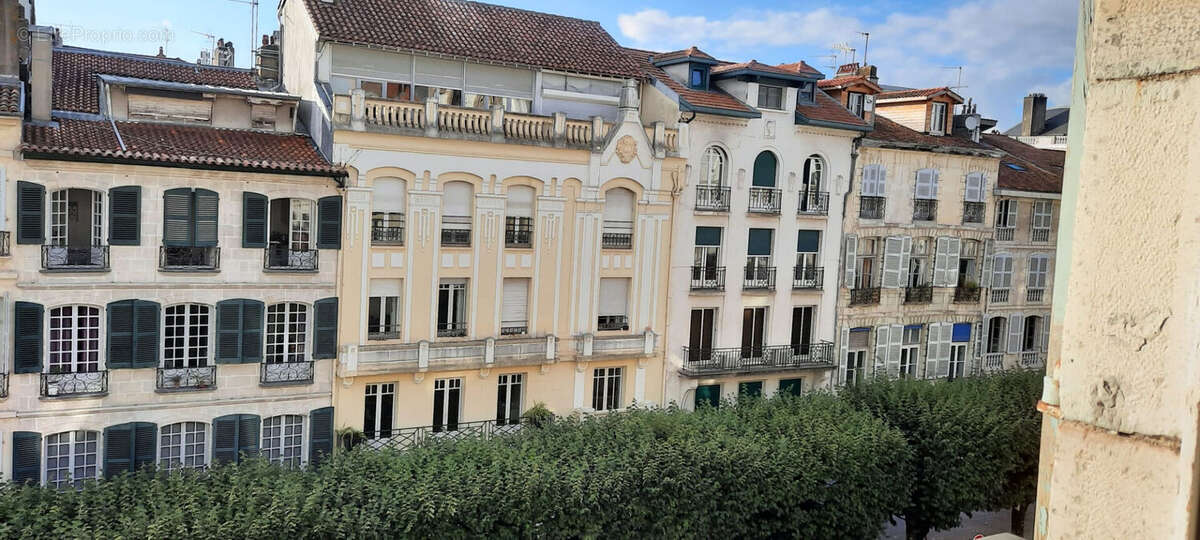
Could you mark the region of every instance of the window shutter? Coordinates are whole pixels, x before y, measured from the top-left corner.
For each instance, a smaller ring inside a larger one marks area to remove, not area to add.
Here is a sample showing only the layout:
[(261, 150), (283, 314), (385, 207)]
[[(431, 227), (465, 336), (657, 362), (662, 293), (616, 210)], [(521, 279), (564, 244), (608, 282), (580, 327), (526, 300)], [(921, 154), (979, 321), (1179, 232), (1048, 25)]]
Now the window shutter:
[(933, 282), (933, 286), (938, 287), (942, 287), (946, 286), (947, 280), (949, 238), (945, 237), (937, 237), (936, 243)]
[(753, 167), (752, 185), (755, 187), (776, 187), (776, 175), (777, 161), (775, 155), (768, 151), (762, 151), (756, 158)]
[(41, 454), (42, 442), (40, 433), (34, 432), (17, 431), (13, 433), (12, 454), (12, 479), (15, 484), (23, 484), (30, 483), (36, 485), (41, 483)]
[(981, 198), (981, 173), (968, 173), (965, 179), (965, 200), (969, 202), (978, 202)]
[(991, 278), (993, 262), (993, 257), (992, 250), (993, 248), (991, 239), (984, 242), (984, 254), (981, 267), (980, 286), (986, 288), (991, 286)]
[(140, 204), (141, 186), (122, 186), (109, 189), (109, 245), (140, 245)]
[(848, 361), (849, 347), (849, 334), (850, 330), (848, 326), (841, 328), (840, 332), (839, 353), (840, 360), (839, 364), (838, 383), (844, 383), (846, 380), (846, 374)]
[(628, 294), (629, 278), (602, 278), (600, 281), (599, 315), (604, 316), (622, 316), (627, 315)]
[(961, 239), (956, 237), (947, 237), (947, 255), (946, 274), (945, 278), (947, 287), (956, 287), (958, 284), (958, 278), (959, 258), (961, 250)]
[(1018, 216), (1018, 211), (1019, 203), (1014, 200), (1009, 200), (1007, 207), (1008, 213), (1008, 217), (1007, 226), (1011, 227), (1015, 227), (1017, 222)]
[(13, 373), (38, 373), (42, 370), (43, 321), (44, 307), (39, 304), (19, 301), (14, 303), (14, 321), (13, 325), (14, 345), (13, 357), (14, 361)]
[(857, 245), (857, 237), (853, 235), (847, 235), (845, 241), (845, 288), (854, 288), (855, 276), (856, 251)]
[(133, 427), (134, 440), (133, 449), (133, 470), (136, 471), (147, 465), (154, 465), (156, 461), (157, 437), (157, 427), (155, 423), (141, 422), (134, 422)]
[(342, 196), (327, 196), (318, 200), (318, 216), (317, 249), (340, 249), (341, 241)]
[(932, 378), (936, 376), (938, 369), (938, 361), (939, 349), (938, 344), (939, 340), (941, 323), (931, 323), (927, 325), (927, 336), (925, 355), (926, 353), (925, 378)]
[(874, 351), (874, 360), (873, 375), (878, 376), (883, 375), (888, 361), (888, 353), (891, 341), (890, 337), (891, 331), (891, 326), (883, 325), (876, 327), (876, 343)]
[(134, 352), (134, 329), (135, 317), (134, 300), (124, 300), (108, 303), (107, 308), (107, 325), (108, 331), (106, 368), (111, 369), (131, 368), (133, 364)]
[(1006, 349), (1008, 353), (1016, 353), (1021, 351), (1021, 339), (1024, 332), (1022, 315), (1017, 314), (1008, 316), (1008, 340)]
[(240, 415), (233, 414), (214, 419), (212, 426), (213, 438), (213, 446), (212, 461), (214, 465), (220, 463), (236, 463), (238, 459), (238, 420)]
[(22, 181), (17, 181), (18, 192), (17, 209), (17, 244), (43, 244), (45, 240), (44, 228), (45, 224), (44, 218), (45, 206), (45, 187), (39, 184)]
[(104, 478), (108, 479), (122, 473), (133, 472), (133, 458), (134, 436), (132, 423), (126, 423), (105, 428), (103, 433), (104, 443), (104, 460), (103, 464)]
[(192, 206), (194, 215), (193, 245), (200, 247), (218, 246), (219, 195), (213, 191), (198, 188), (194, 192), (194, 198)]
[(900, 286), (905, 286), (907, 282), (907, 277), (910, 270), (911, 260), (912, 238), (908, 236), (901, 237), (902, 243), (900, 253), (900, 273), (899, 278), (900, 282)]
[(903, 243), (900, 237), (887, 237), (885, 240), (885, 251), (882, 282), (882, 286), (886, 288), (895, 288), (900, 286), (901, 281), (900, 277), (901, 273), (900, 262)]
[(862, 187), (862, 191), (861, 195), (866, 196), (875, 196), (876, 190), (877, 166), (872, 164), (864, 166), (863, 170)]
[(927, 169), (921, 169), (916, 172), (916, 177), (915, 198), (920, 199), (933, 199), (931, 181), (932, 183), (931, 171)]
[(159, 340), (160, 306), (157, 302), (139, 300), (134, 303), (133, 309), (134, 313), (134, 324), (133, 328), (134, 336), (134, 353), (132, 359), (132, 368), (150, 368), (157, 367), (159, 362)]
[(899, 377), (901, 348), (903, 342), (904, 330), (904, 325), (892, 325), (890, 331), (890, 340), (888, 354), (887, 371), (888, 377)]
[(886, 190), (886, 169), (881, 165), (876, 165), (875, 180), (874, 182), (876, 194), (878, 196), (885, 196)]
[(1041, 320), (1042, 323), (1040, 328), (1041, 334), (1039, 338), (1039, 349), (1043, 352), (1048, 352), (1048, 346), (1049, 332), (1052, 314), (1047, 313)]
[(325, 458), (333, 453), (334, 430), (333, 415), (334, 407), (325, 407), (310, 411), (310, 435), (309, 463), (311, 467), (317, 467)]
[(249, 456), (257, 456), (260, 448), (260, 417), (256, 415), (242, 414), (238, 420), (238, 444), (237, 448), (239, 454)]
[[(265, 310), (263, 302), (255, 300), (242, 300), (242, 310), (241, 363), (257, 363), (263, 361), (263, 331)], [(335, 306), (335, 319), (336, 317), (336, 304)]]
[(512, 322), (527, 321), (528, 311), (528, 280), (524, 278), (508, 278), (503, 280), (503, 292), (501, 322)]
[(953, 331), (953, 323), (941, 323), (940, 328), (937, 377), (946, 378), (949, 376), (950, 359), (950, 346), (952, 341)]
[(163, 200), (163, 244), (167, 246), (192, 246), (194, 238), (193, 221), (193, 194), (191, 188), (177, 188), (164, 191)]
[(337, 354), (338, 299), (334, 297), (317, 300), (314, 304), (315, 316), (314, 351), (312, 355), (313, 359), (336, 358)]
[(938, 199), (939, 170), (933, 169), (928, 171), (929, 184), (930, 188), (930, 199)]
[(984, 346), (984, 340), (983, 322), (975, 322), (973, 325), (973, 356), (975, 360), (975, 369), (979, 369), (979, 360), (983, 354)]
[(979, 195), (978, 202), (983, 202), (986, 200), (987, 188), (987, 183), (986, 174), (982, 173), (978, 173), (979, 183)]
[(241, 342), (242, 332), (242, 299), (219, 301), (216, 306), (216, 313), (217, 319), (216, 323), (217, 333), (215, 358), (218, 363), (240, 363), (242, 350)]
[(242, 248), (265, 248), (267, 243), (267, 225), (268, 199), (265, 195), (249, 192), (243, 192), (243, 225)]

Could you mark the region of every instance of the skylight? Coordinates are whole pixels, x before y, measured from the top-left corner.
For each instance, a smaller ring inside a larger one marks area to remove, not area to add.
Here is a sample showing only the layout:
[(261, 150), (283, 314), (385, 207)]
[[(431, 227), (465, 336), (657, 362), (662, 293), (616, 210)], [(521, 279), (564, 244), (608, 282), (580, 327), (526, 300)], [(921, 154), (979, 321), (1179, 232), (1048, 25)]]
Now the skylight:
[(1004, 165), (1014, 170), (1019, 171), (1025, 171), (1026, 169), (1020, 165), (1013, 163), (1009, 163), (1005, 162)]

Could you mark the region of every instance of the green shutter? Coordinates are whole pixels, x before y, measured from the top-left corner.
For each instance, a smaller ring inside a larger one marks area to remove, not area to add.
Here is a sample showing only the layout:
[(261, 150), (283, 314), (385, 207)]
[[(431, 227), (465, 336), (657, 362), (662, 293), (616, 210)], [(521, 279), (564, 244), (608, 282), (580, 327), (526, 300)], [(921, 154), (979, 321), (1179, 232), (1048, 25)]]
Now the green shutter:
[(318, 200), (318, 216), (317, 249), (340, 249), (341, 241), (342, 196), (328, 196)]
[(332, 454), (334, 437), (333, 407), (326, 407), (310, 411), (310, 436), (309, 463), (314, 468), (320, 465), (325, 457)]
[(241, 363), (257, 363), (263, 361), (263, 330), (265, 310), (263, 302), (255, 300), (242, 300)]
[(163, 198), (163, 246), (192, 246), (194, 236), (192, 216), (193, 212), (192, 190), (188, 188), (178, 188), (165, 191)]
[(218, 245), (219, 195), (213, 191), (197, 188), (194, 192), (194, 198), (192, 207), (194, 212), (194, 245), (200, 247), (209, 247)]
[(17, 181), (17, 244), (41, 244), (45, 243), (44, 227), (45, 187), (39, 184), (29, 182)]
[(133, 423), (127, 423), (108, 427), (104, 429), (104, 459), (103, 464), (104, 478), (110, 478), (119, 474), (131, 472), (133, 467)]
[(257, 456), (259, 452), (259, 442), (261, 421), (259, 416), (244, 414), (238, 418), (238, 454), (250, 457)]
[(242, 334), (242, 299), (219, 301), (216, 306), (217, 315), (216, 358), (217, 363), (240, 363), (242, 348), (241, 340)]
[(14, 373), (37, 373), (41, 371), (42, 364), (43, 322), (44, 309), (42, 305), (34, 303), (17, 301), (14, 305)]
[(133, 426), (133, 432), (134, 438), (132, 460), (133, 458), (132, 470), (136, 471), (146, 466), (153, 466), (156, 462), (157, 436), (157, 427), (155, 423), (141, 422), (136, 422), (132, 424)]
[(777, 161), (773, 153), (766, 151), (762, 151), (754, 161), (752, 185), (756, 187), (775, 187), (776, 183), (776, 173)]
[(12, 458), (12, 481), (17, 484), (31, 483), (36, 485), (41, 483), (41, 433), (18, 431), (13, 433)]
[(314, 303), (315, 315), (315, 325), (313, 359), (336, 358), (337, 354), (338, 299), (335, 297), (318, 300)]
[(107, 307), (107, 326), (108, 330), (106, 367), (110, 369), (132, 368), (135, 351), (134, 341), (135, 307), (135, 300), (123, 300), (109, 303)]
[(109, 245), (140, 245), (140, 204), (141, 186), (123, 186), (109, 189)]
[(134, 348), (132, 360), (132, 368), (156, 368), (159, 364), (159, 341), (160, 307), (158, 303), (150, 301), (139, 300), (134, 303)]
[(239, 415), (235, 414), (214, 418), (212, 431), (213, 442), (212, 463), (215, 465), (219, 463), (236, 463), (238, 459), (238, 423)]
[(267, 244), (267, 227), (268, 199), (265, 195), (248, 192), (243, 192), (243, 225), (242, 248), (265, 248)]

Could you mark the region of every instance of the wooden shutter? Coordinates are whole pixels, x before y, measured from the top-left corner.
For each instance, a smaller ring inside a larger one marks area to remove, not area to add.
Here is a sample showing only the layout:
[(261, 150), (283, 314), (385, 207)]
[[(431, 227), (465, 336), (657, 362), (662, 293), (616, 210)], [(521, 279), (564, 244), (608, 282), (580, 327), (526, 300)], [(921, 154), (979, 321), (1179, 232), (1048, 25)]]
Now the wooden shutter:
[(34, 303), (18, 301), (14, 303), (14, 320), (13, 324), (14, 346), (13, 356), (14, 360), (13, 373), (38, 373), (42, 370), (43, 319), (44, 309), (42, 305)]
[(1007, 226), (1010, 227), (1015, 227), (1017, 222), (1018, 216), (1018, 209), (1019, 205), (1018, 201), (1014, 200), (1008, 200), (1007, 211), (1008, 215)]
[(844, 284), (846, 288), (854, 288), (857, 239), (856, 235), (847, 235), (845, 239), (845, 280)]
[(993, 259), (993, 246), (991, 240), (985, 241), (983, 246), (984, 250), (984, 254), (981, 267), (980, 286), (986, 288), (991, 286)]
[(945, 378), (949, 376), (950, 359), (950, 350), (953, 334), (953, 323), (942, 323), (940, 326), (940, 334), (938, 342), (938, 353), (937, 376), (941, 378)]
[(157, 427), (154, 423), (134, 422), (107, 427), (104, 431), (104, 477), (109, 478), (125, 472), (133, 473), (146, 465), (153, 465), (156, 459), (157, 437)]
[(45, 222), (44, 218), (45, 208), (45, 187), (40, 184), (22, 181), (17, 181), (17, 244), (45, 244)]
[(1039, 349), (1043, 352), (1048, 352), (1048, 343), (1050, 326), (1052, 314), (1048, 313), (1042, 317), (1040, 330), (1041, 334), (1038, 341), (1039, 345)]
[(1017, 353), (1021, 351), (1021, 341), (1024, 331), (1023, 324), (1024, 318), (1021, 314), (1008, 315), (1008, 340), (1006, 349), (1008, 353)]
[(261, 419), (258, 415), (241, 414), (238, 420), (238, 452), (240, 455), (253, 456), (257, 456), (260, 448), (260, 431)]
[(892, 325), (890, 329), (890, 338), (888, 350), (887, 373), (889, 377), (898, 377), (900, 368), (900, 350), (903, 343), (904, 331), (904, 325)]
[(948, 281), (947, 277), (949, 260), (949, 237), (937, 237), (936, 242), (935, 257), (933, 279), (933, 286), (938, 287), (942, 287), (947, 286)]
[(340, 249), (341, 241), (342, 201), (342, 196), (330, 196), (319, 199), (318, 207), (317, 249)]
[(213, 440), (212, 463), (215, 465), (219, 463), (236, 463), (238, 459), (238, 420), (240, 415), (235, 414), (219, 417), (213, 420), (212, 435)]
[(916, 172), (915, 199), (931, 199), (935, 198), (933, 193), (932, 178), (932, 170), (926, 169), (921, 169)]
[(976, 368), (974, 369), (979, 369), (979, 360), (982, 356), (984, 348), (984, 339), (983, 322), (975, 322), (973, 325), (973, 356), (975, 360)]
[(122, 186), (109, 189), (109, 245), (140, 245), (140, 206), (141, 186)]
[(216, 343), (216, 363), (240, 363), (242, 351), (241, 339), (242, 335), (242, 299), (219, 301), (216, 306), (216, 326), (217, 330)]
[(932, 169), (928, 171), (929, 177), (929, 184), (931, 192), (930, 199), (937, 199), (938, 197), (939, 171), (936, 169)]
[(167, 246), (192, 246), (194, 241), (193, 218), (193, 194), (191, 188), (177, 188), (164, 191), (163, 200), (163, 244)]
[(315, 317), (314, 344), (312, 358), (316, 359), (333, 358), (337, 356), (338, 299), (334, 297), (317, 300), (314, 304)]
[(927, 325), (927, 337), (925, 355), (926, 353), (925, 378), (932, 378), (937, 376), (938, 368), (940, 327), (942, 323), (931, 323)]
[(876, 343), (874, 351), (874, 358), (872, 375), (877, 376), (881, 375), (881, 366), (885, 371), (888, 361), (888, 353), (891, 341), (890, 337), (891, 331), (891, 327), (886, 325), (876, 326)]
[(197, 188), (193, 194), (193, 245), (200, 247), (218, 246), (219, 196), (216, 192)]
[(885, 249), (882, 280), (882, 286), (885, 288), (895, 288), (900, 287), (902, 281), (900, 277), (902, 273), (901, 264), (901, 251), (903, 246), (903, 242), (900, 237), (886, 237), (884, 245)]
[(845, 383), (846, 375), (848, 361), (849, 347), (849, 338), (850, 328), (847, 326), (841, 328), (840, 334), (839, 351), (839, 358), (840, 358), (837, 384)]
[(970, 202), (977, 202), (981, 200), (981, 187), (982, 173), (973, 172), (966, 175), (965, 184), (964, 200)]
[(958, 284), (958, 275), (959, 261), (961, 249), (961, 239), (956, 237), (947, 237), (947, 257), (945, 280), (945, 286), (950, 287), (956, 287)]
[(862, 173), (863, 174), (861, 196), (875, 196), (876, 190), (877, 165), (872, 164), (864, 166)]
[(911, 260), (912, 238), (908, 236), (901, 237), (902, 242), (900, 254), (900, 281), (899, 286), (904, 287), (907, 283), (908, 275), (910, 270)]
[(325, 407), (310, 411), (310, 432), (309, 465), (315, 468), (328, 456), (332, 454), (334, 437), (333, 407)]
[(268, 199), (265, 195), (249, 192), (243, 192), (243, 225), (242, 248), (265, 248), (267, 244), (267, 229)]
[[(264, 356), (263, 337), (263, 331), (265, 311), (264, 303), (256, 300), (242, 300), (241, 363), (257, 363), (262, 361)], [(335, 318), (336, 316), (336, 304), (335, 306)]]
[(154, 302), (139, 300), (123, 300), (107, 304), (108, 324), (108, 334), (107, 345), (108, 357), (106, 365), (109, 369), (157, 367), (159, 355), (159, 339), (160, 305)]
[(28, 483), (36, 485), (41, 483), (41, 455), (42, 441), (40, 433), (34, 432), (17, 431), (13, 433), (12, 454), (12, 481), (16, 484), (24, 484)]
[(134, 354), (132, 360), (132, 368), (152, 368), (158, 366), (159, 350), (160, 304), (151, 301), (139, 300), (134, 303)]
[(877, 165), (874, 184), (877, 196), (885, 196), (886, 190), (886, 168), (881, 165)]

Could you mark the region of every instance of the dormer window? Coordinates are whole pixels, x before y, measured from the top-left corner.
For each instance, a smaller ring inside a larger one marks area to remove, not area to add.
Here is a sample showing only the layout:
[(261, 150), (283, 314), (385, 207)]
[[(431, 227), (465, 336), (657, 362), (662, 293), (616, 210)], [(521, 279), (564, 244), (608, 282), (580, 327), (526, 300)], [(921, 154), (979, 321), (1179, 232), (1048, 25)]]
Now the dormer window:
[(815, 96), (814, 92), (815, 84), (809, 80), (799, 83), (797, 91), (797, 103), (813, 103)]
[(138, 120), (165, 121), (207, 124), (211, 121), (213, 102), (202, 94), (190, 92), (176, 92), (132, 87), (128, 87), (126, 91), (128, 102), (128, 118)]
[(760, 85), (758, 92), (758, 107), (766, 109), (783, 110), (784, 88), (780, 87), (764, 85)]
[(860, 118), (865, 118), (865, 102), (866, 94), (858, 92), (847, 92), (848, 98), (847, 107), (850, 112)]
[(706, 89), (707, 70), (701, 67), (692, 67), (690, 70), (689, 83), (690, 87), (694, 89)]
[(942, 135), (945, 133), (946, 117), (946, 104), (941, 102), (932, 102), (929, 125), (929, 134)]

